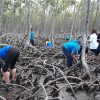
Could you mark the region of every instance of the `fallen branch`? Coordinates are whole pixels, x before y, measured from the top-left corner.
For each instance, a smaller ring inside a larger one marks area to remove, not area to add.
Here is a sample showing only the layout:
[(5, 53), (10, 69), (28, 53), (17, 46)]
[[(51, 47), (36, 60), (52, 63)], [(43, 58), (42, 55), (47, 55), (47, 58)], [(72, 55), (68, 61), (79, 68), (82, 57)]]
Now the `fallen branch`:
[(47, 64), (46, 63), (46, 59), (44, 62), (45, 65), (49, 65), (53, 67), (54, 67), (59, 70), (68, 84), (71, 89), (74, 96), (76, 100), (78, 100), (73, 89), (68, 80), (62, 71), (57, 67), (53, 65)]

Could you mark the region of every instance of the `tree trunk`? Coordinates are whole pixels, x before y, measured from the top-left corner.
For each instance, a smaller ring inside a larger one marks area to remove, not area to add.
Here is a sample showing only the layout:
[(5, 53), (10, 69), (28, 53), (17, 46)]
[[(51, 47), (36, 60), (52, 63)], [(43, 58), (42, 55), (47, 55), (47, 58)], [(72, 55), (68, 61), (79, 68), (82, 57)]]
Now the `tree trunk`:
[(51, 38), (53, 45), (54, 48), (54, 36), (55, 24), (55, 16), (53, 19), (51, 32)]
[(99, 11), (100, 1), (98, 0), (97, 1), (97, 5), (96, 14), (96, 18), (97, 30), (100, 31), (99, 28), (100, 21), (99, 20), (100, 16), (99, 18)]
[(75, 8), (76, 9), (74, 4), (74, 8), (73, 13), (75, 14), (73, 18), (71, 29), (71, 39), (69, 40), (72, 40), (72, 36), (74, 35), (74, 27), (76, 19), (77, 14), (76, 16), (75, 12)]
[(0, 35), (2, 32), (2, 28), (1, 30), (2, 26), (2, 22), (3, 10), (3, 0), (0, 0)]
[(28, 8), (27, 19), (27, 35), (29, 33), (30, 25), (30, 17), (31, 13), (30, 15), (31, 4), (31, 0), (29, 0), (28, 4)]
[(87, 74), (89, 75), (90, 81), (92, 81), (92, 77), (91, 76), (89, 67), (86, 62), (85, 55), (86, 42), (87, 38), (86, 38), (88, 27), (89, 22), (89, 18), (90, 6), (90, 0), (85, 0), (87, 1), (86, 4), (86, 15), (84, 24), (83, 29), (82, 40), (83, 38), (82, 45), (82, 54), (81, 61), (82, 59), (82, 64), (86, 70)]

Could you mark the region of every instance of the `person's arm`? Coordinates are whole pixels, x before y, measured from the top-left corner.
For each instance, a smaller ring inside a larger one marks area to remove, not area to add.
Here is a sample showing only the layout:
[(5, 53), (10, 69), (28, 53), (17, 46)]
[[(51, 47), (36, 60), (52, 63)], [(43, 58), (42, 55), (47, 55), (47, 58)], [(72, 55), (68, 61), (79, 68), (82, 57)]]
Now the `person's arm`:
[(74, 63), (75, 61), (78, 62), (77, 58), (78, 57), (74, 56), (78, 54), (77, 47), (75, 47), (72, 51), (71, 55), (72, 55)]
[(74, 62), (76, 61), (77, 63), (77, 59), (75, 55), (73, 54), (71, 54), (73, 59), (73, 63)]

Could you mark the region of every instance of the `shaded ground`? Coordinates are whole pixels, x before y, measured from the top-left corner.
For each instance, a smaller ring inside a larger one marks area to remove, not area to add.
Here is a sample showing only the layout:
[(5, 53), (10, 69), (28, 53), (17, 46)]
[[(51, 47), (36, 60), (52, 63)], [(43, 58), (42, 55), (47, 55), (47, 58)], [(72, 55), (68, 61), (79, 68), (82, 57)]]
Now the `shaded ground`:
[[(2, 90), (2, 86), (4, 86), (4, 85), (1, 81), (0, 86), (0, 95), (1, 95), (6, 98), (6, 100), (100, 100), (100, 81), (99, 77), (100, 69), (100, 63), (99, 65), (100, 60), (99, 58), (95, 60), (91, 61), (87, 61), (91, 70), (91, 73), (93, 78), (93, 82), (90, 83), (89, 80), (88, 76), (85, 73), (85, 69), (81, 66), (80, 62), (79, 64), (74, 63), (77, 65), (71, 68), (72, 69), (67, 69), (67, 66), (66, 59), (63, 54), (61, 50), (61, 48), (59, 48), (59, 43), (58, 46), (54, 48), (45, 48), (41, 46), (34, 46), (37, 48), (29, 47), (25, 49), (21, 48), (21, 52), (19, 60), (16, 65), (17, 69), (17, 84), (11, 85), (13, 84), (10, 84), (12, 89), (11, 90), (7, 92), (6, 88), (4, 87)], [(70, 86), (71, 86), (75, 94), (75, 96), (73, 93), (71, 89), (70, 90)], [(67, 78), (68, 80), (68, 82), (66, 81)], [(68, 83), (69, 82), (70, 85), (68, 85)], [(65, 75), (66, 77), (66, 79), (65, 80)], [(76, 99), (75, 98), (76, 95)]]

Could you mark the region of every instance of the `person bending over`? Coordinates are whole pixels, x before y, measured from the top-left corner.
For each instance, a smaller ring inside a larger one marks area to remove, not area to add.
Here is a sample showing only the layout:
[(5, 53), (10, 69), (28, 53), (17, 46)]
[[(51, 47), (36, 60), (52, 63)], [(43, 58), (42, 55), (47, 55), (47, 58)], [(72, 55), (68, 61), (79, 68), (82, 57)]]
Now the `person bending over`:
[[(2, 68), (3, 76), (3, 81), (6, 83), (14, 82), (16, 78), (16, 69), (15, 65), (20, 53), (19, 49), (17, 47), (6, 45), (8, 46), (5, 46), (1, 48), (0, 49), (0, 60), (1, 58), (0, 63), (0, 67)], [(11, 82), (10, 79), (10, 73), (11, 75)], [(3, 60), (4, 62), (5, 63), (2, 62)]]
[(64, 53), (64, 54), (67, 58), (68, 67), (71, 67), (73, 62), (73, 60), (77, 60), (75, 56), (76, 54), (80, 54), (81, 52), (81, 46), (77, 40), (71, 40), (73, 41), (69, 41), (64, 44), (62, 48), (62, 50)]

